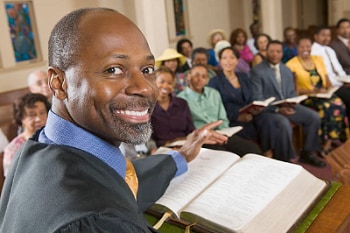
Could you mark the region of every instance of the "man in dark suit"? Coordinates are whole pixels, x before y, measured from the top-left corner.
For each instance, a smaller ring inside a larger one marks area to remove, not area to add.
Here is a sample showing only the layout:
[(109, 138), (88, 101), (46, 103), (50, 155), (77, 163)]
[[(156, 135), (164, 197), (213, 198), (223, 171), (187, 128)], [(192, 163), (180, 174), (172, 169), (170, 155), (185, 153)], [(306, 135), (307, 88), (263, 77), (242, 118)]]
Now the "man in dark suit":
[(329, 46), (334, 49), (335, 52), (339, 61), (343, 68), (346, 73), (346, 74), (350, 75), (350, 20), (346, 18), (343, 18), (338, 21), (336, 25), (337, 31), (337, 38), (336, 38), (331, 42)]
[[(296, 96), (295, 85), (292, 72), (282, 63), (283, 51), (282, 42), (274, 40), (269, 43), (267, 47), (267, 59), (257, 65), (251, 70), (250, 77), (255, 100), (263, 100), (273, 96), (278, 100), (280, 100)], [(294, 105), (285, 105), (278, 107), (272, 107), (268, 109), (288, 118), (292, 123), (303, 126), (305, 138), (303, 150), (301, 151), (299, 161), (313, 165), (318, 167), (322, 167), (326, 165), (323, 161), (319, 160), (315, 154), (313, 153), (321, 150), (320, 145), (320, 140), (318, 134), (318, 130), (320, 126), (320, 118), (316, 112), (306, 107), (299, 104)]]
[(9, 232), (13, 233), (28, 232), (44, 233), (51, 232), (122, 232), (126, 233), (155, 232), (147, 223), (143, 216), (143, 210), (162, 195), (172, 178), (186, 171), (188, 162), (195, 158), (203, 144), (209, 139), (224, 144), (228, 138), (210, 130), (223, 122), (214, 122), (190, 134), (184, 146), (178, 151), (171, 151), (167, 154), (154, 156), (138, 160), (132, 163), (124, 157), (119, 148), (122, 142), (136, 144), (147, 141), (151, 133), (150, 117), (157, 100), (157, 89), (154, 76), (155, 62), (146, 40), (140, 30), (127, 18), (114, 10), (103, 8), (87, 8), (74, 11), (62, 18), (55, 26), (50, 36), (49, 45), (49, 65), (48, 72), (50, 88), (53, 92), (52, 108), (46, 126), (27, 142), (17, 155), (6, 179), (0, 202), (0, 232)]

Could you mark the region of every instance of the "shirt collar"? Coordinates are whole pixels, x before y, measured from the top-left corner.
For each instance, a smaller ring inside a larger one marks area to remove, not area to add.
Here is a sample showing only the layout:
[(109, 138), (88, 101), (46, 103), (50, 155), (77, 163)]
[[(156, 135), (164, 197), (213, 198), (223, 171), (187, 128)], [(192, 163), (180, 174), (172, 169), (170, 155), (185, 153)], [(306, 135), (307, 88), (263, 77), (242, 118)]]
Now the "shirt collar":
[(51, 111), (49, 111), (47, 122), (45, 127), (40, 133), (39, 138), (39, 142), (51, 144), (55, 144), (68, 146), (76, 148), (84, 151), (95, 156), (104, 162), (116, 171), (121, 177), (125, 178), (126, 169), (126, 165), (125, 158), (122, 154), (119, 148), (107, 142), (72, 123), (62, 118)]
[(202, 97), (200, 96), (206, 97), (207, 95), (207, 90), (206, 92), (207, 87), (204, 87), (203, 93), (199, 93), (194, 91), (189, 87), (186, 87), (186, 92), (191, 96), (198, 98)]
[(346, 46), (348, 46), (349, 40), (349, 39), (343, 37), (338, 35), (338, 39), (343, 42)]
[(274, 64), (269, 63), (269, 65), (272, 69), (279, 68), (280, 63)]

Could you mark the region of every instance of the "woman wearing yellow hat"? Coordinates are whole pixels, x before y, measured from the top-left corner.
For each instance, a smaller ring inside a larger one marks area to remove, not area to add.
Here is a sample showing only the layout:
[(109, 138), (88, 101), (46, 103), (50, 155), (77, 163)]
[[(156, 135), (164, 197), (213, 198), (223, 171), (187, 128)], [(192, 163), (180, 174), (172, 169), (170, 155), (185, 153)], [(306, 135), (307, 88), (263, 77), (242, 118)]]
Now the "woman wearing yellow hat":
[(186, 60), (186, 59), (182, 54), (178, 53), (175, 49), (169, 48), (168, 48), (163, 51), (162, 55), (157, 58), (156, 61), (156, 67), (158, 68), (164, 65), (165, 66), (169, 68), (175, 75), (176, 76), (176, 80), (175, 93), (178, 93), (184, 89), (187, 85), (187, 80), (185, 74), (179, 71), (180, 67), (185, 64)]

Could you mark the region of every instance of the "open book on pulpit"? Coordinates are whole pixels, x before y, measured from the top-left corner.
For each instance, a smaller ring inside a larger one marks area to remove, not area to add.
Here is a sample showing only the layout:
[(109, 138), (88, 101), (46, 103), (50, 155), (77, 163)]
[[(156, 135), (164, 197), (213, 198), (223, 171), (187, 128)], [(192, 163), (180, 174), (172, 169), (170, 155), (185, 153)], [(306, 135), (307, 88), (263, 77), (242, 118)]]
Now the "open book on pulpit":
[(150, 209), (159, 213), (171, 215), (171, 217), (191, 224), (195, 223), (204, 228), (214, 232), (242, 232), (246, 233), (253, 232), (287, 232), (294, 227), (305, 216), (307, 212), (316, 202), (323, 192), (329, 186), (327, 182), (317, 178), (300, 166), (295, 164), (280, 161), (254, 154), (248, 154), (241, 158), (233, 153), (222, 151), (216, 151), (202, 148), (197, 158), (188, 164), (188, 171), (184, 174), (173, 179), (165, 193)]

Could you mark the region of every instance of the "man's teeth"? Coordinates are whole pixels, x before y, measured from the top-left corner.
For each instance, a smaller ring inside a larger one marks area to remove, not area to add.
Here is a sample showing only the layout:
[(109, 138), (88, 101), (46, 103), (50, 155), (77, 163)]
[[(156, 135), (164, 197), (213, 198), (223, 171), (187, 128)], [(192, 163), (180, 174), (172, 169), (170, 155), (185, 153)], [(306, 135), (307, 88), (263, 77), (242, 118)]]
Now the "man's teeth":
[(135, 111), (125, 110), (127, 111), (118, 110), (117, 113), (120, 114), (128, 115), (137, 116), (142, 116), (147, 114), (148, 112), (148, 110), (140, 111)]

